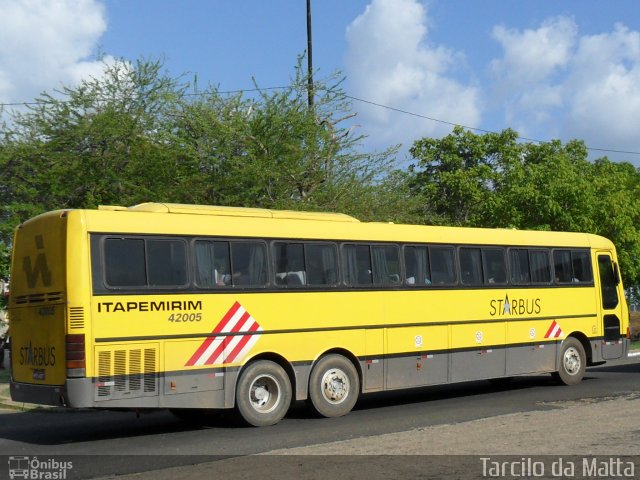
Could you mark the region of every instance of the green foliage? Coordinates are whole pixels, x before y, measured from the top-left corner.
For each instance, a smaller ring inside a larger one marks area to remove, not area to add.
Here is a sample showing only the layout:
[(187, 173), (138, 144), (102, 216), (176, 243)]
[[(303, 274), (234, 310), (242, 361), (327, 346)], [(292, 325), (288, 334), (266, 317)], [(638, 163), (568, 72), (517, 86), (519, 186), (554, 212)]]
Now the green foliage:
[(628, 163), (614, 163), (604, 158), (592, 162), (587, 159), (587, 150), (583, 142), (574, 140), (564, 145), (557, 140), (539, 144), (517, 144), (517, 134), (511, 130), (478, 135), (457, 127), (451, 134), (441, 139), (419, 139), (410, 151), (418, 163), (412, 167), (413, 175), (412, 188), (421, 199), (424, 218), (427, 223), (490, 227), (507, 227), (528, 229), (590, 232), (612, 239), (617, 248), (625, 282), (629, 286), (640, 284), (640, 171)]
[(245, 206), (285, 209), (339, 211), (370, 221), (585, 231), (604, 235), (616, 243), (627, 286), (640, 284), (640, 172), (628, 163), (612, 163), (605, 158), (590, 162), (583, 142), (520, 144), (514, 130), (478, 135), (458, 127), (442, 139), (420, 138), (410, 150), (417, 163), (405, 172), (393, 168), (397, 146), (381, 152), (363, 152), (354, 122), (355, 113), (342, 88), (342, 78), (336, 75), (315, 83), (313, 108), (307, 104), (306, 71), (299, 57), (290, 87), (277, 90), (256, 88), (256, 95), (224, 95), (212, 86), (202, 91), (180, 79), (167, 76), (160, 61), (121, 61), (106, 65), (102, 75), (55, 93), (43, 93), (36, 104), (0, 128), (0, 276), (7, 278), (12, 232), (17, 224), (43, 211), (64, 208), (92, 208), (102, 204), (130, 205), (150, 201)]
[(415, 174), (413, 189), (424, 199), (423, 212), (426, 223), (466, 226), (490, 225), (495, 212), (494, 195), (499, 180), (499, 165), (509, 163), (510, 156), (517, 152), (516, 133), (510, 130), (506, 130), (500, 134), (491, 133), (483, 136), (476, 135), (457, 126), (451, 134), (441, 139), (424, 138), (416, 141), (410, 151), (411, 155), (419, 161), (409, 169)]
[(11, 127), (3, 126), (0, 135), (0, 274), (7, 276), (12, 230), (21, 222), (44, 211), (65, 208), (93, 208), (102, 204), (130, 205), (146, 201), (195, 203), (292, 209), (340, 211), (370, 219), (391, 220), (409, 217), (403, 207), (410, 194), (402, 174), (390, 175), (395, 148), (377, 153), (363, 153), (358, 149), (362, 139), (349, 122), (354, 117), (337, 75), (315, 83), (315, 107), (307, 106), (306, 74), (300, 57), (291, 86), (281, 90), (258, 89), (255, 98), (242, 95), (223, 96), (214, 88), (194, 92), (184, 81), (165, 75), (161, 61), (116, 62), (105, 66), (104, 74), (53, 94), (45, 92), (29, 110), (12, 118)]
[(360, 153), (357, 148), (361, 140), (346, 123), (353, 117), (341, 87), (341, 77), (332, 77), (315, 85), (316, 96), (313, 109), (308, 106), (304, 70), (299, 62), (290, 87), (280, 90), (259, 90), (258, 98), (246, 98), (239, 94), (229, 98), (222, 97), (216, 89), (209, 89), (194, 99), (184, 99), (175, 118), (174, 130), (181, 149), (180, 156), (187, 185), (183, 198), (185, 202), (305, 210), (351, 210), (355, 199), (377, 190), (378, 179), (384, 178), (391, 169), (391, 161), (395, 148), (379, 153)]
[[(28, 113), (16, 115), (14, 129), (8, 133), (7, 147), (11, 153), (10, 177), (20, 181), (15, 190), (22, 190), (23, 203), (33, 205), (40, 210), (63, 208), (94, 207), (100, 204), (119, 203), (134, 203), (154, 195), (171, 175), (166, 164), (170, 161), (166, 146), (165, 116), (180, 92), (175, 81), (161, 74), (159, 62), (140, 62), (133, 65), (123, 62), (107, 65), (103, 77), (86, 81), (76, 88), (62, 89), (63, 100), (45, 92)], [(11, 203), (18, 199), (14, 191)]]

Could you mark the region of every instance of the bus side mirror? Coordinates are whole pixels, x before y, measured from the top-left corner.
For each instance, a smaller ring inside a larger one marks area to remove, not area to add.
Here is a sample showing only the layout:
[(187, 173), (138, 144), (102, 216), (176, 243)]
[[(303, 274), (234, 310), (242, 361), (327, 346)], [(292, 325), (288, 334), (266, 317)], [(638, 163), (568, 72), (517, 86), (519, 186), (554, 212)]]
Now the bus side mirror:
[(617, 263), (614, 263), (614, 278), (616, 286), (620, 284), (620, 275), (618, 265)]

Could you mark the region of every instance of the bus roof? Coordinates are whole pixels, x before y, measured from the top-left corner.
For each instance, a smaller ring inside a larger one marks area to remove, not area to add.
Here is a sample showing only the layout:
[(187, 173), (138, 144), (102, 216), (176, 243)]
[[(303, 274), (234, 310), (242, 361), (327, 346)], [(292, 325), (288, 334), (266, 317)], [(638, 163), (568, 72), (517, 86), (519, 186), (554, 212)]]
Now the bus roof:
[[(83, 215), (82, 223), (88, 232), (127, 234), (138, 234), (269, 238), (284, 238), (306, 240), (363, 241), (398, 243), (423, 243), (446, 244), (574, 247), (612, 249), (614, 245), (608, 239), (594, 234), (567, 232), (521, 230), (506, 228), (480, 228), (413, 225), (376, 222), (361, 222), (355, 218), (344, 214), (334, 213), (304, 212), (251, 208), (160, 203), (143, 203), (132, 207), (114, 206), (102, 206), (95, 210), (67, 210), (62, 215)], [(61, 211), (46, 213), (60, 215)]]
[(183, 214), (190, 214), (220, 216), (271, 218), (307, 220), (323, 221), (346, 222), (359, 222), (359, 220), (346, 214), (336, 213), (313, 212), (284, 210), (275, 210), (256, 208), (180, 204), (147, 202), (130, 207), (112, 206), (100, 206), (98, 210), (126, 211)]

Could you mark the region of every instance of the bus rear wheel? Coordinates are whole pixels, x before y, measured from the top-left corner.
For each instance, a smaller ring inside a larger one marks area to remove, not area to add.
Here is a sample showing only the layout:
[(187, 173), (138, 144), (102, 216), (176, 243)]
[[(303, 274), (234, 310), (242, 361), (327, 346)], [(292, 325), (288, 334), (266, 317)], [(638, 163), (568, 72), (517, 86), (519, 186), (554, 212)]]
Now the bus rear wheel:
[(243, 421), (252, 426), (269, 426), (277, 423), (284, 417), (288, 410), (291, 402), (292, 394), (290, 379), (282, 367), (273, 361), (261, 360), (250, 364), (242, 371), (236, 387), (236, 409)]
[(586, 367), (586, 356), (584, 348), (580, 341), (573, 337), (569, 337), (563, 342), (561, 350), (560, 359), (559, 370), (553, 374), (554, 378), (565, 385), (574, 385), (579, 383), (582, 379), (584, 375)]
[(312, 408), (320, 415), (324, 417), (337, 417), (345, 415), (351, 411), (358, 398), (360, 387), (359, 376), (352, 362), (343, 356), (336, 354), (330, 354), (320, 359), (311, 372), (309, 384), (309, 398)]

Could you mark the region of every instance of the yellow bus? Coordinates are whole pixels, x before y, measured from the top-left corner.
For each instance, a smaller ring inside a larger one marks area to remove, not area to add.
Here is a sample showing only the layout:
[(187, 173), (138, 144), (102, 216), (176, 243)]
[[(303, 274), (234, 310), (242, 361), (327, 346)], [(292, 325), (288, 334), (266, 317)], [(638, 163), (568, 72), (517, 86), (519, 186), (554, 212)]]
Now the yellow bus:
[(234, 408), (250, 426), (272, 425), (283, 418), (293, 400), (306, 400), (321, 417), (347, 415), (361, 394), (413, 387), (550, 372), (564, 385), (580, 382), (587, 366), (626, 356), (629, 348), (629, 319), (614, 246), (608, 239), (590, 234), (364, 223), (346, 215), (224, 207), (147, 203), (127, 208), (107, 205), (94, 210), (61, 210), (42, 214), (19, 225), (14, 238), (10, 297), (12, 397), (16, 401), (74, 407), (143, 409), (168, 407), (178, 414), (201, 409)]

